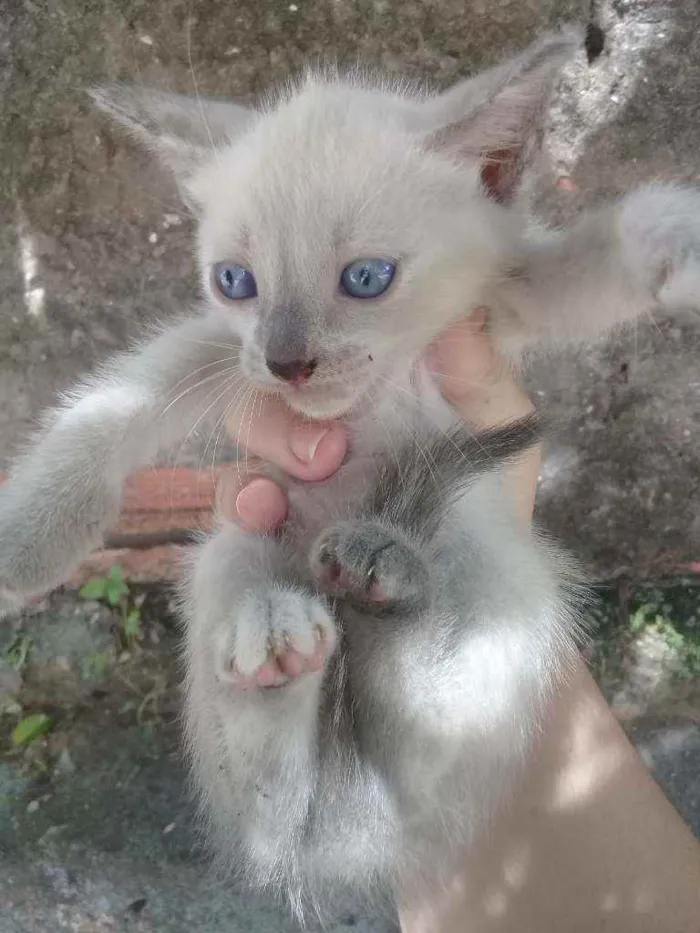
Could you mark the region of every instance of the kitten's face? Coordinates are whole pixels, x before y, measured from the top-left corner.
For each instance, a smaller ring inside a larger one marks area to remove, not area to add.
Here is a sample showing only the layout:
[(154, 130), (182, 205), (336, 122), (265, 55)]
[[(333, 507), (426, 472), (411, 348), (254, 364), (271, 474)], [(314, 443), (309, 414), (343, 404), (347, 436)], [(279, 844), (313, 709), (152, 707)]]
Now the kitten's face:
[(289, 405), (313, 418), (336, 417), (349, 412), (383, 386), (397, 365), (411, 363), (435, 334), (477, 301), (485, 279), (493, 272), (502, 247), (502, 212), (482, 195), (477, 166), (462, 165), (430, 150), (410, 127), (406, 101), (388, 94), (339, 85), (312, 84), (275, 112), (262, 117), (239, 142), (224, 148), (194, 175), (189, 187), (201, 207), (200, 248), (203, 281), (209, 300), (230, 317), (231, 327), (243, 339), (242, 368), (257, 388), (282, 394)]
[(344, 81), (312, 77), (274, 110), (263, 114), (235, 104), (124, 87), (93, 90), (94, 102), (162, 158), (200, 214), (200, 255), (205, 291), (242, 340), (242, 366), (250, 381), (260, 389), (281, 393), (291, 406), (312, 417), (340, 416), (376, 394), (397, 367), (409, 365), (445, 326), (480, 300), (484, 284), (501, 268), (510, 244), (517, 240), (516, 216), (501, 207), (514, 199), (525, 164), (538, 147), (540, 122), (555, 74), (579, 41), (574, 33), (565, 31), (542, 38), (509, 62), (432, 97), (392, 91), (365, 79)]

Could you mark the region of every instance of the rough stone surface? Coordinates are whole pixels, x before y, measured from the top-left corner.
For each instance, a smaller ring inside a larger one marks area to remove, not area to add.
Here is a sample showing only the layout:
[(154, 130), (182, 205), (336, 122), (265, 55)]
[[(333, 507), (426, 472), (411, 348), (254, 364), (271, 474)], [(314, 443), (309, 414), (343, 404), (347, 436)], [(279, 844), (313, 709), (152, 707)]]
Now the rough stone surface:
[[(571, 178), (578, 189), (542, 187), (542, 212), (554, 219), (572, 218), (582, 207), (609, 200), (648, 178), (697, 180), (700, 173), (700, 9), (697, 4), (631, 0), (332, 0), (257, 0), (150, 3), (146, 0), (70, 0), (46, 4), (5, 1), (0, 18), (0, 299), (0, 467), (4, 467), (41, 409), (75, 378), (141, 332), (144, 323), (173, 314), (197, 294), (190, 248), (191, 222), (167, 180), (90, 111), (80, 87), (107, 80), (137, 81), (166, 88), (252, 96), (313, 58), (363, 59), (445, 83), (522, 45), (537, 32), (572, 16), (595, 14), (606, 35), (605, 51), (588, 67), (582, 56), (564, 78), (548, 138), (556, 174)], [(38, 652), (21, 685), (4, 666), (0, 673), (3, 749), (0, 780), (0, 933), (47, 931), (281, 931), (295, 928), (283, 915), (207, 881), (203, 863), (194, 855), (173, 730), (172, 667), (166, 661), (170, 643), (163, 632), (139, 660), (120, 660), (109, 620), (99, 608), (78, 611), (71, 605), (50, 605), (33, 634)], [(544, 524), (581, 554), (599, 577), (640, 577), (700, 556), (699, 321), (689, 317), (651, 323), (582, 355), (560, 355), (534, 365), (527, 380), (539, 403), (562, 424), (543, 468), (539, 505)], [(686, 697), (679, 708), (635, 711), (636, 741), (698, 831), (698, 705)], [(25, 711), (48, 708), (60, 727), (21, 756), (5, 747), (9, 726), (17, 719), (17, 696)], [(212, 455), (205, 433), (178, 456), (194, 464)], [(386, 924), (352, 914), (335, 929), (386, 930)], [(668, 656), (664, 649), (643, 662), (652, 665)]]

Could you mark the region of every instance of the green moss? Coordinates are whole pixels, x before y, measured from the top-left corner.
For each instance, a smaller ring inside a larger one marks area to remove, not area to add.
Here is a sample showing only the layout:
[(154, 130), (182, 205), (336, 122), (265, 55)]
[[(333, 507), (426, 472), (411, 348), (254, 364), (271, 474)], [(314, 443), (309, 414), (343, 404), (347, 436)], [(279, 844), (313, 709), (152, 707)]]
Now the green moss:
[(598, 602), (589, 613), (592, 636), (594, 674), (600, 674), (619, 664), (632, 643), (646, 632), (659, 634), (674, 656), (674, 676), (685, 679), (700, 676), (700, 581), (696, 578), (681, 578), (666, 585), (652, 584), (640, 584), (630, 588), (615, 586), (600, 587), (597, 592)]
[(104, 680), (109, 672), (114, 661), (114, 656), (112, 651), (107, 650), (90, 654), (80, 660), (80, 675), (83, 680), (88, 681), (92, 680), (99, 681)]

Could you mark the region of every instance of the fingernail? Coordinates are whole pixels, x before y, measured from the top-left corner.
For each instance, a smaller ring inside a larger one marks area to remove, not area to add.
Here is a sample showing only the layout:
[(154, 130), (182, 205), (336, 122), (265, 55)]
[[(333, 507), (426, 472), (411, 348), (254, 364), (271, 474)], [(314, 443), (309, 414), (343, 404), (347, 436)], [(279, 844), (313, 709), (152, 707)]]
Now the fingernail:
[(306, 424), (293, 429), (290, 439), (290, 448), (297, 459), (304, 463), (311, 463), (315, 456), (319, 445), (330, 429), (326, 426), (321, 426), (313, 424)]
[(248, 519), (253, 509), (257, 504), (261, 491), (264, 495), (267, 491), (267, 480), (254, 479), (238, 492), (235, 501), (235, 511), (241, 518)]

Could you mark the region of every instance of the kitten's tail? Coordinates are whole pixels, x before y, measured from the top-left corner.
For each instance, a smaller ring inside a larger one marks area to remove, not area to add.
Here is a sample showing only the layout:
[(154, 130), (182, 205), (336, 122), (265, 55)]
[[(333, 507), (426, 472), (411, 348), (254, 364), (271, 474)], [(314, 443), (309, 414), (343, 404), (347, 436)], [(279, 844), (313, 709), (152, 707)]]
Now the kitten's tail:
[(370, 514), (385, 516), (392, 523), (419, 538), (427, 540), (433, 536), (445, 512), (463, 489), (484, 473), (498, 469), (538, 443), (543, 437), (545, 425), (541, 416), (535, 413), (526, 417), (506, 423), (498, 427), (474, 433), (463, 425), (446, 432), (431, 429), (405, 443), (392, 460), (382, 463), (368, 507)]

